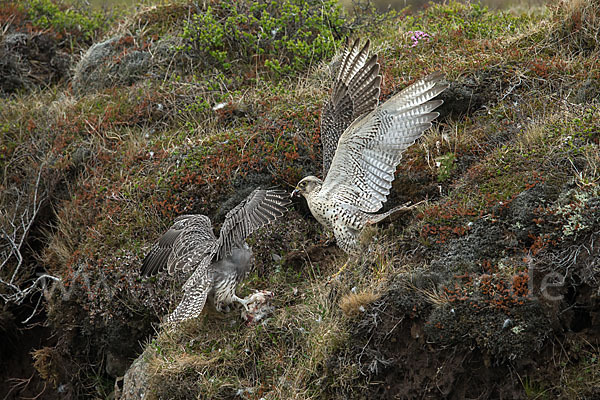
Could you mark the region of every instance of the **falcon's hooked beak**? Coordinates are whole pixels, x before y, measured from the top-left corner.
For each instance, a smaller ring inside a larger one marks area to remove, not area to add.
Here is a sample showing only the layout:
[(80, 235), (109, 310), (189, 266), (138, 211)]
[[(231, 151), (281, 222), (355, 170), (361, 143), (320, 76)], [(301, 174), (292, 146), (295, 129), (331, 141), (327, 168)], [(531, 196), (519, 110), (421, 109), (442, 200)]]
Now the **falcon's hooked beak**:
[(291, 195), (291, 197), (295, 197), (299, 196), (299, 190), (297, 186), (292, 192)]

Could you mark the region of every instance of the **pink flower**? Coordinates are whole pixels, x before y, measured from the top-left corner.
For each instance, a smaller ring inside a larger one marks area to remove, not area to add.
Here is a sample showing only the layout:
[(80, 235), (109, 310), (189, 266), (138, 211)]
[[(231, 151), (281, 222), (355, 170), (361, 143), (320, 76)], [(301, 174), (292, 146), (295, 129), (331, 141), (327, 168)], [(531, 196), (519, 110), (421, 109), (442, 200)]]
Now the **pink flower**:
[(419, 41), (425, 40), (425, 41), (429, 42), (431, 35), (422, 31), (409, 31), (408, 34), (411, 34), (412, 45), (409, 47), (415, 47), (418, 45)]

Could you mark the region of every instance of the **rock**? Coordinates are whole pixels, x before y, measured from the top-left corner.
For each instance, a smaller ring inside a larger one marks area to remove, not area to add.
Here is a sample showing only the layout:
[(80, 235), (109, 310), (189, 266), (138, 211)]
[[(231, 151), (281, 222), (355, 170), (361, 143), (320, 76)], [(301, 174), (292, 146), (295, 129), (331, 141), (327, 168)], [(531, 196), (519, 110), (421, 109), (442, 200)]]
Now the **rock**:
[(176, 55), (179, 41), (170, 37), (165, 38), (156, 42), (144, 42), (144, 39), (126, 35), (117, 35), (99, 43), (92, 45), (87, 51), (76, 66), (72, 82), (74, 90), (79, 94), (84, 94), (110, 87), (125, 85), (129, 86), (140, 80), (157, 73), (157, 69), (171, 64), (174, 59), (174, 64), (178, 64)]
[(146, 51), (141, 51), (136, 48), (134, 38), (130, 36), (123, 36), (119, 35), (102, 42), (92, 45), (84, 55), (76, 67), (72, 83), (75, 91), (80, 94), (88, 93), (105, 88), (117, 85), (130, 85), (144, 77), (150, 65), (151, 54)]
[(72, 163), (74, 168), (82, 168), (85, 164), (85, 162), (89, 159), (91, 155), (91, 151), (87, 148), (83, 146), (79, 146), (81, 147), (78, 147), (72, 152), (71, 157)]
[(493, 101), (497, 101), (501, 96), (501, 90), (503, 78), (503, 72), (493, 69), (475, 71), (474, 73), (449, 83), (449, 87), (437, 97), (445, 102), (437, 110), (440, 114), (439, 121), (450, 117), (456, 119), (466, 115), (470, 115)]
[(138, 400), (146, 398), (146, 389), (148, 386), (148, 363), (146, 360), (150, 357), (149, 348), (146, 349), (131, 365), (123, 377), (123, 386), (120, 399), (123, 400)]
[(593, 79), (587, 79), (581, 84), (573, 96), (573, 100), (575, 103), (582, 104), (591, 102), (596, 99), (600, 96), (600, 84), (597, 80)]
[(41, 33), (33, 33), (13, 32), (0, 37), (0, 92), (9, 93), (24, 89), (28, 90), (58, 82), (68, 76), (71, 62), (71, 56), (59, 50), (56, 39), (49, 34)]

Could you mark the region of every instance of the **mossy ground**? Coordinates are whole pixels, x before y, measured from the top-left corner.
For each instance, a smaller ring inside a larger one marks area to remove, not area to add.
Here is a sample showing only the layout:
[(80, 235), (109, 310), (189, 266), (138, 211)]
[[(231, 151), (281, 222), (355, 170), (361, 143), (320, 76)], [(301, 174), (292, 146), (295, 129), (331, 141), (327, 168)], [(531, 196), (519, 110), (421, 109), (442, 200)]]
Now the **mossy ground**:
[[(28, 236), (28, 261), (21, 285), (42, 269), (62, 279), (45, 293), (42, 314), (55, 336), (34, 352), (35, 368), (48, 383), (47, 394), (59, 388), (70, 397), (107, 397), (125, 366), (146, 348), (149, 398), (244, 398), (253, 399), (466, 397), (511, 398), (591, 398), (598, 394), (598, 256), (600, 157), (599, 61), (598, 24), (590, 12), (596, 3), (571, 1), (525, 13), (490, 11), (476, 4), (431, 5), (422, 11), (346, 18), (330, 3), (326, 18), (317, 19), (316, 2), (291, 1), (272, 18), (238, 19), (241, 10), (224, 0), (209, 11), (184, 2), (147, 7), (109, 26), (84, 14), (73, 32), (72, 15), (43, 3), (52, 16), (45, 28), (77, 39), (77, 49), (99, 42), (108, 43), (103, 57), (84, 55), (72, 80), (54, 80), (44, 89), (26, 84), (0, 105), (2, 204), (12, 213), (15, 193), (31, 196), (27, 189), (42, 170), (45, 199), (42, 212)], [(442, 70), (450, 84), (438, 124), (404, 155), (389, 204), (428, 199), (412, 213), (397, 216), (364, 234), (365, 252), (330, 286), (324, 283), (348, 258), (332, 244), (302, 202), (295, 203), (287, 217), (257, 233), (250, 240), (256, 254), (256, 272), (238, 289), (243, 296), (258, 288), (275, 292), (275, 312), (265, 323), (247, 327), (236, 312), (221, 315), (209, 307), (205, 314), (170, 331), (156, 323), (176, 305), (182, 277), (139, 278), (139, 266), (150, 245), (180, 213), (205, 213), (218, 227), (224, 215), (256, 186), (292, 189), (302, 176), (320, 173), (319, 112), (330, 82), (327, 64), (349, 30), (356, 36), (370, 36), (383, 66), (382, 101), (429, 72)], [(280, 27), (297, 28), (293, 7), (306, 7), (303, 15), (316, 28), (283, 40)], [(13, 29), (42, 24), (41, 17), (7, 5), (0, 18), (14, 11)], [(274, 25), (258, 57), (252, 56), (257, 36), (269, 23)], [(8, 304), (0, 318), (2, 333), (13, 328), (15, 309)], [(200, 18), (220, 33), (210, 40), (192, 24)], [(234, 44), (244, 47), (246, 58), (234, 58), (233, 38), (239, 34), (248, 39)], [(290, 57), (291, 50), (304, 52), (300, 60)], [(101, 82), (85, 81), (88, 76), (104, 77)], [(317, 34), (319, 47), (307, 46)]]

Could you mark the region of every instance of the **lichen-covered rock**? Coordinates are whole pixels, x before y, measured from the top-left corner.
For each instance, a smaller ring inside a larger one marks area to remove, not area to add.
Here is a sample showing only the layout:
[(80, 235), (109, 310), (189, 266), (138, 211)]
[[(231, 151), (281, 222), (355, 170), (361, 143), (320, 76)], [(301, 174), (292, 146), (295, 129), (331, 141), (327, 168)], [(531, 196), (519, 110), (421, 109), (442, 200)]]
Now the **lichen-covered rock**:
[(181, 38), (172, 36), (166, 36), (156, 41), (146, 41), (146, 38), (124, 34), (119, 34), (91, 46), (76, 65), (72, 82), (74, 90), (79, 94), (91, 93), (106, 88), (117, 86), (129, 86), (145, 78), (162, 77), (169, 69), (173, 69), (182, 64), (181, 60), (177, 57), (178, 49), (181, 44)]
[(131, 365), (125, 374), (123, 380), (123, 386), (120, 399), (123, 400), (140, 400), (146, 397), (147, 384), (149, 379), (148, 368), (148, 362), (147, 360), (149, 356), (150, 348), (147, 348)]
[(58, 43), (52, 35), (44, 33), (35, 33), (13, 32), (0, 37), (0, 93), (10, 94), (22, 89), (29, 90), (41, 86), (55, 83), (68, 76), (71, 60), (71, 56), (58, 48)]
[(581, 83), (576, 91), (573, 96), (574, 102), (582, 104), (590, 102), (600, 97), (600, 83), (595, 79), (588, 79)]
[(72, 83), (75, 91), (82, 94), (117, 85), (130, 85), (145, 76), (150, 65), (151, 57), (149, 52), (138, 49), (132, 36), (119, 35), (91, 46), (76, 66)]

